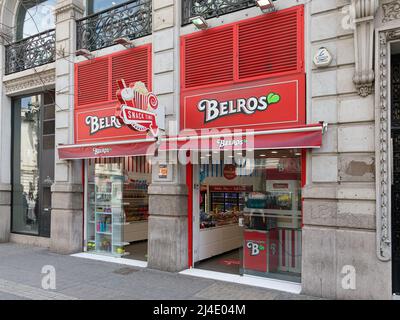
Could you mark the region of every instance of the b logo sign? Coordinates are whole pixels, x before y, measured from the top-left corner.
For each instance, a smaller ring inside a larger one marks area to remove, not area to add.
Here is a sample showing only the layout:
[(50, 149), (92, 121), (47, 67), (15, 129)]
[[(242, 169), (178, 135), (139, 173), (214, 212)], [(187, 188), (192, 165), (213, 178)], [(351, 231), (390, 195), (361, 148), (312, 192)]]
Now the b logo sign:
[(255, 256), (259, 255), (261, 250), (264, 250), (264, 247), (255, 242), (249, 241), (248, 241), (246, 246), (247, 246), (248, 249), (250, 249), (250, 254), (251, 256)]

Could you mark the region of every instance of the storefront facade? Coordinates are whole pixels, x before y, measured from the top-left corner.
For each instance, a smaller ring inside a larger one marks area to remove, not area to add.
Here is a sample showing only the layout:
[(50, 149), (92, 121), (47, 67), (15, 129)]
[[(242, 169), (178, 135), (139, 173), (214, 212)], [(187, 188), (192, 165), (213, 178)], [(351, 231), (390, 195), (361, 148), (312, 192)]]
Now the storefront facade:
[[(243, 20), (211, 29), (207, 32), (189, 34), (181, 37), (181, 93), (180, 128), (190, 136), (199, 138), (181, 143), (177, 149), (189, 150), (192, 154), (187, 172), (189, 192), (189, 265), (195, 269), (224, 272), (241, 275), (253, 275), (301, 283), (302, 235), (302, 200), (301, 189), (305, 182), (306, 153), (309, 148), (319, 148), (321, 144), (323, 125), (306, 126), (304, 50), (304, 6), (295, 6), (272, 14)], [(208, 65), (209, 68), (199, 69), (199, 65)], [(269, 43), (263, 40), (268, 32)], [(209, 46), (212, 50), (198, 51)]]
[[(251, 0), (232, 7), (217, 1), (211, 6), (200, 5), (195, 1), (117, 1), (115, 8), (104, 7), (101, 1), (62, 0), (42, 2), (55, 8), (54, 24), (42, 33), (21, 39), (21, 28), (4, 43), (1, 101), (0, 240), (44, 246), (55, 252), (67, 254), (81, 252), (147, 261), (148, 268), (177, 272), (189, 268), (288, 281), (299, 284), (303, 293), (330, 298), (390, 299), (398, 290), (396, 190), (391, 184), (396, 178), (396, 93), (398, 0), (309, 1), (273, 0), (276, 11), (262, 11)], [(121, 117), (120, 85), (121, 81), (138, 93), (147, 114), (146, 119), (128, 113)], [(1, 22), (13, 31), (21, 12), (18, 1), (1, 1)], [(134, 14), (139, 9), (142, 14), (112, 36), (107, 33), (107, 17)], [(15, 52), (27, 52), (37, 38), (52, 55), (28, 56), (22, 64)], [(206, 30), (198, 30), (189, 19), (202, 14), (207, 24)], [(154, 109), (148, 101), (155, 96), (161, 108)], [(149, 157), (160, 161), (148, 163)]]

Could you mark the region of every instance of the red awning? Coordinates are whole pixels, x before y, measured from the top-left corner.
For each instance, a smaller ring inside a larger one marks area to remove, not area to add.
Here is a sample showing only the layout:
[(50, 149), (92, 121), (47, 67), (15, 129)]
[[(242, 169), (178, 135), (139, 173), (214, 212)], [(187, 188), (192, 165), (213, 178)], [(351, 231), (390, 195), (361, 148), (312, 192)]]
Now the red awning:
[(168, 151), (172, 150), (185, 151), (212, 151), (247, 150), (276, 149), (309, 148), (320, 148), (322, 141), (322, 135), (327, 126), (323, 123), (316, 124), (260, 131), (237, 132), (229, 133), (223, 133), (211, 135), (182, 135), (174, 137), (162, 138), (157, 144), (155, 139), (131, 140), (133, 141), (92, 144), (60, 145), (58, 148), (59, 158), (63, 160), (131, 156), (151, 156), (155, 154), (156, 148), (159, 151)]
[(134, 156), (138, 156), (153, 155), (156, 148), (154, 139), (152, 140), (142, 139), (144, 140), (135, 140), (123, 142), (91, 144), (60, 145), (58, 147), (58, 152), (60, 160), (80, 159), (113, 157)]
[(255, 131), (235, 133), (225, 133), (210, 135), (194, 135), (171, 137), (162, 140), (158, 150), (163, 151), (173, 150), (186, 151), (190, 150), (195, 151), (208, 151), (247, 150), (276, 149), (309, 148), (320, 148), (322, 141), (322, 135), (327, 125), (323, 123), (285, 128), (275, 129), (260, 131)]

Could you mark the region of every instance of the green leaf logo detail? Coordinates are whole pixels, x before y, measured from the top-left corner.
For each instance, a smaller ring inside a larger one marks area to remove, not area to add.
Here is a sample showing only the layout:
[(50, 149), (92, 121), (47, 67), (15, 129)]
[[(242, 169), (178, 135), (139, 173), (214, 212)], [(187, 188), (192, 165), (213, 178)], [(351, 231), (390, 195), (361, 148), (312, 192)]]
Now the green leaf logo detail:
[(265, 249), (263, 245), (259, 245), (259, 249), (262, 250), (264, 250)]
[(269, 95), (268, 93), (267, 100), (268, 104), (271, 105), (269, 104), (274, 104), (278, 103), (281, 99), (280, 95), (274, 93), (270, 93)]

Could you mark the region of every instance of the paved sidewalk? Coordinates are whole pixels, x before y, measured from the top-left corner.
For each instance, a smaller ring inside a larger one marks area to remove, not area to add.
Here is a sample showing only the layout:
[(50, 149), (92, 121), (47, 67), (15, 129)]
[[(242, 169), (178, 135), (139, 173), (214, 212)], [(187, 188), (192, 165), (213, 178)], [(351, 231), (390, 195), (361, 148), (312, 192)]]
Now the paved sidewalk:
[[(45, 249), (7, 243), (0, 245), (0, 300), (14, 300), (19, 299), (40, 300), (91, 299), (146, 299), (153, 300), (164, 299), (168, 300), (183, 299), (230, 299), (234, 300), (245, 299), (313, 299), (312, 297), (297, 295), (254, 287), (223, 282), (148, 269), (144, 269), (117, 264), (74, 257), (52, 253)], [(44, 274), (40, 273), (45, 265), (55, 266), (56, 274), (56, 290), (44, 290), (41, 285)]]

